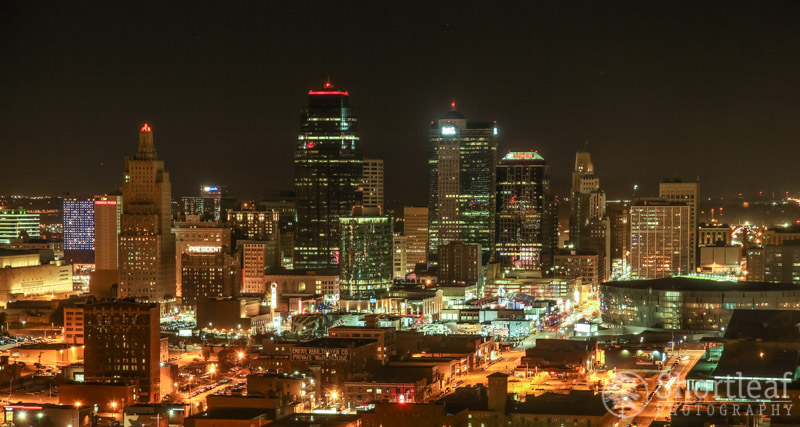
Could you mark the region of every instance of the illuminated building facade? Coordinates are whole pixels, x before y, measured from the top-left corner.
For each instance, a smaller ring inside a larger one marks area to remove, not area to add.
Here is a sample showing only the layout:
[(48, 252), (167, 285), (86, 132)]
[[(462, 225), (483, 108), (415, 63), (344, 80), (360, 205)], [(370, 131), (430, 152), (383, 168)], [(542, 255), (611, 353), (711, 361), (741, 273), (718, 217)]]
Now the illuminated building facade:
[(68, 195), (63, 197), (63, 236), (65, 255), (69, 258), (67, 251), (92, 251), (95, 249), (94, 244), (94, 199), (90, 197), (70, 196)]
[(498, 129), (495, 123), (470, 122), (456, 110), (454, 102), (451, 110), (438, 120), (431, 123), (429, 134), (429, 231), (430, 235), (429, 254), (437, 254), (439, 247), (456, 240), (481, 246), (483, 261), (488, 261), (493, 245), (494, 232), (492, 228), (495, 205), (495, 166), (497, 162)]
[(481, 250), (479, 245), (475, 244), (469, 244), (459, 241), (454, 241), (439, 247), (439, 284), (460, 284), (471, 285), (478, 284), (481, 280)]
[(384, 161), (380, 159), (363, 159), (363, 166), (362, 195), (362, 205), (366, 207), (384, 207)]
[(28, 213), (24, 208), (15, 209), (3, 208), (0, 208), (0, 243), (8, 244), (13, 239), (19, 238), (22, 233), (32, 238), (40, 238), (40, 217), (38, 213)]
[(763, 277), (766, 282), (779, 283), (787, 283), (800, 284), (800, 240), (785, 241), (782, 245), (775, 246), (771, 245), (763, 246)]
[(406, 270), (410, 272), (415, 271), (416, 264), (427, 264), (429, 233), (428, 214), (430, 210), (426, 207), (404, 207), (403, 234), (407, 239), (406, 243), (407, 247), (406, 255), (407, 265)]
[(599, 180), (595, 175), (590, 153), (584, 147), (576, 153), (575, 166), (572, 175), (570, 206), (570, 226), (569, 235), (571, 248), (586, 248), (601, 252), (606, 251), (606, 229), (607, 225), (606, 210), (606, 197), (604, 192), (600, 189)]
[(182, 260), (181, 264), (182, 288), (182, 303), (184, 307), (196, 307), (198, 300), (202, 299), (234, 296), (237, 290), (238, 266), (235, 258), (228, 254), (221, 247), (189, 246), (181, 256)]
[(145, 304), (126, 301), (98, 301), (85, 304), (83, 311), (85, 350), (85, 365), (84, 370), (86, 382), (122, 383), (132, 380), (138, 382), (137, 399), (140, 403), (159, 403), (161, 399), (160, 392), (160, 317), (158, 304)]
[(691, 235), (694, 229), (690, 221), (690, 207), (683, 203), (677, 203), (657, 199), (635, 201), (630, 208), (630, 276), (632, 280), (643, 279), (656, 279), (681, 274), (688, 274), (694, 271), (689, 267), (693, 264), (691, 246)]
[[(558, 242), (553, 240), (554, 233), (544, 231), (544, 217), (550, 212), (545, 208), (550, 201), (550, 184), (549, 169), (543, 157), (536, 152), (509, 152), (500, 161), (496, 169), (496, 211), (495, 218), (494, 259), (503, 268), (530, 270), (541, 270), (552, 265), (552, 249)], [(551, 250), (545, 255), (545, 249)]]
[(279, 213), (276, 211), (228, 211), (227, 218), (236, 238), (240, 238), (252, 240), (260, 240), (267, 241), (272, 240), (277, 242), (280, 236), (279, 223)]
[(340, 264), (340, 299), (363, 299), (377, 296), (388, 291), (393, 283), (393, 275), (392, 264), (393, 260), (392, 249), (393, 244), (392, 221), (390, 217), (381, 215), (379, 208), (354, 208), (351, 216), (341, 218), (342, 242), (342, 256)]
[(290, 191), (286, 192), (282, 192), (259, 202), (258, 205), (260, 209), (276, 211), (279, 213), (279, 246), (281, 261), (281, 267), (288, 269), (294, 269), (294, 246), (295, 226), (297, 219), (297, 211), (294, 193)]
[(138, 150), (135, 156), (125, 158), (125, 178), (122, 186), (123, 204), (119, 242), (119, 296), (154, 302), (169, 300), (176, 296), (175, 243), (171, 228), (171, 187), (168, 173), (164, 168), (164, 161), (158, 160), (153, 141), (153, 133), (149, 125), (145, 124), (140, 130)]
[(349, 104), (349, 93), (335, 89), (327, 82), (322, 90), (311, 90), (308, 95), (308, 105), (301, 116), (301, 129), (296, 143), (295, 158), (295, 185), (297, 213), (297, 221), (295, 238), (294, 267), (304, 269), (338, 268), (341, 242), (340, 218), (348, 216), (351, 210), (357, 203), (357, 194), (361, 183), (363, 156), (359, 139), (357, 118)]
[(204, 221), (217, 221), (224, 220), (227, 211), (236, 209), (236, 199), (227, 196), (227, 187), (218, 185), (205, 185), (200, 187), (200, 196), (181, 197), (184, 214), (199, 215)]
[(278, 260), (277, 247), (274, 242), (241, 240), (237, 242), (237, 252), (241, 257), (242, 278), (241, 293), (245, 295), (263, 295), (267, 290), (267, 273), (275, 273), (278, 269)]
[(690, 237), (690, 252), (689, 269), (692, 273), (696, 270), (697, 256), (697, 230), (699, 214), (699, 182), (683, 182), (678, 179), (673, 181), (664, 181), (659, 184), (659, 198), (677, 203), (683, 203), (689, 206), (689, 222), (691, 230)]
[(752, 282), (720, 281), (698, 278), (671, 277), (654, 280), (645, 280), (608, 282), (600, 284), (600, 309), (603, 322), (612, 325), (702, 331), (718, 331), (727, 326), (735, 309), (758, 310), (765, 309), (796, 310), (800, 303), (800, 289), (796, 285), (786, 284)]
[(118, 257), (119, 253), (118, 236), (120, 232), (120, 226), (122, 207), (122, 195), (95, 195), (94, 200), (94, 208), (93, 215), (94, 221), (95, 271), (91, 273), (89, 285), (90, 293), (95, 296), (104, 297), (110, 296), (111, 286), (119, 283), (119, 272)]
[(408, 269), (409, 264), (407, 259), (408, 249), (408, 236), (396, 235), (393, 238), (393, 278), (404, 278), (409, 273), (414, 271)]
[(176, 283), (178, 295), (182, 296), (182, 262), (183, 254), (187, 252), (191, 248), (204, 247), (212, 249), (217, 248), (225, 248), (224, 251), (231, 247), (231, 229), (217, 222), (193, 220), (175, 222), (172, 231), (175, 237), (176, 252)]

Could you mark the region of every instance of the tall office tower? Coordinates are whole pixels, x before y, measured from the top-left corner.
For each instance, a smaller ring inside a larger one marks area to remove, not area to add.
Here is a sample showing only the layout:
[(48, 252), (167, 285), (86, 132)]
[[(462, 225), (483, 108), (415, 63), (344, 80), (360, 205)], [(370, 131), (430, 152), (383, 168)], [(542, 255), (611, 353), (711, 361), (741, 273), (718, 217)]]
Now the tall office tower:
[(411, 272), (415, 271), (417, 264), (427, 264), (427, 259), (429, 236), (429, 232), (428, 215), (429, 211), (427, 207), (404, 207), (403, 234), (407, 239), (407, 254), (406, 256), (408, 265), (407, 271)]
[(119, 283), (118, 247), (118, 238), (120, 231), (120, 224), (122, 208), (122, 195), (95, 195), (94, 200), (94, 207), (93, 214), (94, 224), (95, 270), (90, 276), (89, 286), (91, 294), (97, 297), (110, 297), (112, 286)]
[(468, 244), (458, 241), (454, 241), (440, 247), (439, 274), (438, 278), (440, 283), (445, 284), (465, 284), (470, 285), (479, 283), (481, 279), (481, 251), (479, 246), (475, 244)]
[(676, 275), (692, 273), (691, 266), (691, 236), (693, 228), (690, 221), (690, 207), (686, 204), (656, 199), (634, 201), (630, 208), (630, 276), (632, 280), (645, 279), (655, 279)]
[(363, 165), (362, 194), (362, 205), (366, 207), (384, 207), (384, 162), (380, 159), (363, 159)]
[(21, 207), (17, 209), (2, 207), (0, 210), (0, 243), (10, 243), (10, 239), (16, 239), (23, 235), (32, 238), (40, 238), (40, 217), (38, 213), (29, 213)]
[(260, 240), (267, 241), (272, 240), (277, 242), (279, 238), (279, 213), (276, 211), (253, 211), (228, 211), (227, 219), (232, 229), (235, 239)]
[(90, 263), (94, 262), (94, 201), (92, 197), (67, 195), (63, 197), (63, 235), (65, 258), (70, 262), (86, 262)]
[(213, 298), (234, 296), (238, 290), (237, 281), (239, 268), (236, 259), (220, 247), (196, 246), (190, 246), (182, 254), (181, 280), (183, 285), (181, 298), (183, 307), (196, 308), (198, 300)]
[(84, 306), (84, 320), (85, 362), (84, 373), (86, 382), (123, 383), (133, 381), (137, 383), (136, 400), (141, 403), (159, 403), (161, 399), (160, 391), (160, 316), (158, 304), (121, 301), (88, 302)]
[(204, 247), (211, 251), (222, 247), (222, 252), (229, 252), (232, 244), (232, 235), (231, 228), (224, 225), (218, 222), (204, 221), (200, 221), (198, 216), (196, 216), (186, 221), (176, 221), (172, 229), (175, 239), (176, 269), (176, 281), (177, 295), (182, 297), (182, 264), (183, 254), (187, 252), (191, 247)]
[(357, 195), (362, 177), (363, 156), (359, 139), (357, 119), (349, 103), (349, 93), (335, 89), (327, 82), (322, 90), (311, 90), (308, 95), (308, 106), (301, 116), (301, 130), (298, 136), (295, 154), (295, 184), (297, 207), (297, 223), (295, 237), (295, 267), (305, 269), (338, 268), (341, 238), (339, 217), (347, 217), (357, 201)]
[(409, 264), (407, 259), (408, 253), (408, 236), (399, 235), (395, 235), (393, 239), (393, 277), (396, 279), (400, 278), (400, 279), (404, 278), (409, 273), (415, 270), (408, 270)]
[(624, 277), (628, 269), (627, 261), (630, 248), (630, 228), (629, 224), (630, 214), (630, 200), (615, 200), (613, 201), (607, 201), (606, 209), (608, 221), (608, 225), (605, 264), (605, 273), (613, 280), (618, 280)]
[(200, 195), (183, 197), (181, 199), (184, 214), (199, 215), (203, 221), (217, 221), (224, 220), (227, 211), (237, 209), (237, 204), (236, 199), (228, 196), (227, 187), (218, 185), (205, 185), (200, 187)]
[(595, 176), (590, 154), (584, 145), (576, 154), (575, 168), (572, 174), (570, 205), (570, 229), (569, 233), (570, 243), (573, 248), (586, 248), (601, 252), (605, 252), (605, 232), (607, 224), (605, 208), (606, 202), (605, 193), (599, 188), (599, 179)]
[(690, 207), (690, 224), (691, 228), (690, 243), (690, 264), (689, 268), (691, 272), (696, 272), (697, 252), (697, 230), (699, 214), (699, 181), (695, 182), (682, 182), (678, 179), (671, 181), (664, 181), (659, 184), (659, 198), (670, 201), (684, 203)]
[(263, 210), (270, 210), (279, 212), (279, 247), (281, 266), (286, 269), (294, 269), (294, 238), (295, 226), (297, 218), (297, 211), (294, 192), (288, 192), (281, 192), (274, 196), (266, 197), (258, 203), (258, 207)]
[(278, 271), (279, 261), (278, 249), (277, 244), (273, 241), (259, 241), (239, 240), (237, 243), (237, 253), (241, 258), (242, 279), (241, 290), (241, 294), (248, 295), (263, 295), (267, 290), (267, 274), (274, 274)]
[(164, 169), (164, 161), (158, 160), (153, 141), (153, 133), (149, 125), (145, 124), (140, 130), (138, 150), (135, 156), (125, 158), (125, 179), (122, 187), (123, 203), (119, 241), (119, 256), (120, 278), (119, 295), (145, 301), (158, 302), (176, 297), (175, 243), (171, 228), (171, 187), (168, 173)]
[(549, 258), (552, 264), (553, 253), (544, 254), (543, 240), (551, 236), (543, 234), (543, 219), (548, 212), (545, 208), (550, 198), (550, 184), (549, 167), (543, 157), (536, 152), (509, 152), (501, 159), (496, 168), (496, 185), (495, 242), (493, 258), (503, 268), (541, 271), (544, 257)]
[(362, 299), (375, 297), (389, 290), (392, 284), (392, 267), (393, 257), (392, 253), (393, 237), (392, 227), (393, 223), (389, 216), (382, 216), (379, 208), (362, 208), (358, 207), (353, 209), (351, 216), (341, 218), (342, 242), (342, 256), (340, 262), (340, 299)]
[(429, 134), (429, 230), (430, 234), (429, 253), (433, 255), (438, 253), (438, 248), (452, 241), (459, 240), (469, 244), (477, 244), (481, 246), (483, 262), (487, 261), (492, 250), (494, 233), (492, 229), (494, 209), (495, 166), (497, 162), (498, 129), (495, 123), (470, 122), (456, 110), (453, 102), (452, 110), (436, 121), (431, 122)]

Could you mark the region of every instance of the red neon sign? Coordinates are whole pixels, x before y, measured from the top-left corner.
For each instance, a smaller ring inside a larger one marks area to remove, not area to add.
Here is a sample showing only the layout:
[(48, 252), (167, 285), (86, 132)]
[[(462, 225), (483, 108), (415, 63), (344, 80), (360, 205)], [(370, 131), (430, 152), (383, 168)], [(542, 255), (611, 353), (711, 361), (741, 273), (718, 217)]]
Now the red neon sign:
[(97, 200), (99, 201), (95, 201), (95, 205), (116, 205), (117, 203), (116, 201), (106, 200)]
[(339, 90), (331, 91), (326, 91), (322, 90), (324, 91), (309, 91), (309, 95), (340, 95), (349, 96), (349, 93), (346, 91), (337, 91)]
[(35, 406), (15, 405), (8, 405), (4, 407), (7, 409), (11, 409), (30, 410), (40, 410), (43, 408), (40, 406)]

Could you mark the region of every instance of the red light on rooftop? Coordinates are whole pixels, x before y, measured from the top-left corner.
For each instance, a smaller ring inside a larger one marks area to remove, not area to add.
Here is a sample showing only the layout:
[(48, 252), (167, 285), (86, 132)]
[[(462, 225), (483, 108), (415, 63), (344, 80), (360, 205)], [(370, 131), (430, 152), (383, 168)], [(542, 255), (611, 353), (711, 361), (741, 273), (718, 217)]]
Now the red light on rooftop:
[(141, 127), (140, 131), (143, 132), (151, 132), (151, 127), (146, 123)]
[(451, 104), (451, 108), (454, 109), (455, 109), (456, 105), (455, 101), (452, 101)]
[(333, 88), (333, 86), (329, 81), (325, 82), (324, 87), (324, 88), (328, 89)]
[(309, 91), (308, 95), (338, 95), (349, 96), (349, 94), (347, 91), (329, 90), (325, 90), (321, 91)]

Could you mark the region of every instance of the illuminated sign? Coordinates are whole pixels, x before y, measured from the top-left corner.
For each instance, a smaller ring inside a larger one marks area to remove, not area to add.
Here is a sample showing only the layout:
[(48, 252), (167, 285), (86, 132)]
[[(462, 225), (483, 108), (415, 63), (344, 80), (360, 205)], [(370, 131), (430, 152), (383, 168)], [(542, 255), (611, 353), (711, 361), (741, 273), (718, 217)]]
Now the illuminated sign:
[(271, 287), (271, 294), (270, 307), (274, 310), (277, 306), (277, 283), (272, 282)]
[(194, 253), (216, 253), (220, 251), (221, 249), (220, 247), (206, 246), (190, 246), (187, 248), (187, 252)]
[(523, 160), (543, 160), (542, 156), (535, 152), (508, 152), (504, 157), (504, 159)]
[(496, 127), (494, 127), (492, 132), (494, 136), (498, 135), (498, 128)]
[(346, 348), (329, 348), (307, 347), (293, 347), (291, 357), (292, 360), (312, 361), (331, 361), (350, 362), (350, 351)]
[(456, 130), (454, 126), (446, 126), (441, 128), (441, 134), (444, 135), (454, 135), (456, 134)]
[(95, 205), (116, 205), (117, 203), (116, 201), (110, 200), (96, 200), (95, 203)]
[(219, 191), (219, 188), (216, 186), (206, 186), (202, 189), (204, 189), (204, 191), (209, 192), (213, 191), (214, 192)]

